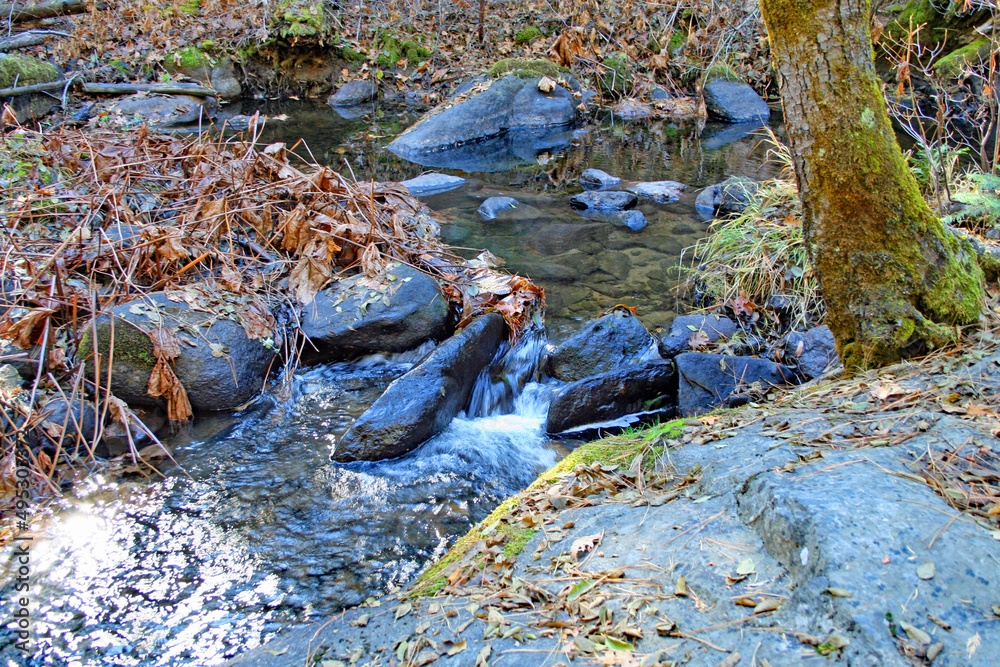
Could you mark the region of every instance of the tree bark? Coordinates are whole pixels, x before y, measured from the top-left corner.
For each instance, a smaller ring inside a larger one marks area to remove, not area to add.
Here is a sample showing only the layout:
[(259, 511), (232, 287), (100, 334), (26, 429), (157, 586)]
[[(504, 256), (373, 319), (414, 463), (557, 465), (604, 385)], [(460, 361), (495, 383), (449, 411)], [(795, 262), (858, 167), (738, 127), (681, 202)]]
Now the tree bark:
[(972, 249), (947, 231), (930, 210), (906, 164), (890, 124), (879, 79), (874, 71), (870, 26), (870, 0), (761, 0), (760, 5), (771, 42), (796, 176), (803, 207), (803, 235), (814, 251), (815, 266), (842, 361), (849, 367), (872, 367), (916, 355), (955, 338), (955, 326), (976, 322), (984, 301), (983, 276)]
[(21, 22), (66, 15), (82, 13), (86, 11), (86, 6), (84, 0), (45, 0), (35, 3), (14, 3), (0, 4), (0, 16), (7, 18), (13, 23)]
[(82, 92), (88, 94), (100, 94), (125, 95), (140, 92), (147, 92), (174, 95), (189, 95), (201, 97), (208, 97), (215, 96), (216, 92), (210, 89), (193, 84), (133, 84), (129, 83), (115, 84), (86, 82), (80, 85)]

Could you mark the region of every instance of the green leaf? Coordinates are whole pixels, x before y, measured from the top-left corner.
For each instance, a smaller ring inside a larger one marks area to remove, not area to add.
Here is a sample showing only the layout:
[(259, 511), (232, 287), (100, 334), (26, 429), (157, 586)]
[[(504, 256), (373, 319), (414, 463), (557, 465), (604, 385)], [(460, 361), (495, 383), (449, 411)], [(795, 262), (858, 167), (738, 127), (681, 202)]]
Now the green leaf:
[(572, 601), (579, 597), (584, 591), (584, 590), (588, 588), (593, 581), (589, 579), (587, 579), (582, 581), (573, 587), (570, 591), (567, 597), (567, 601)]
[(633, 650), (633, 645), (629, 643), (610, 636), (605, 636), (604, 639), (605, 644), (610, 648), (617, 650)]
[(755, 572), (755, 564), (753, 560), (748, 558), (740, 562), (737, 568), (737, 573), (740, 575), (747, 575)]

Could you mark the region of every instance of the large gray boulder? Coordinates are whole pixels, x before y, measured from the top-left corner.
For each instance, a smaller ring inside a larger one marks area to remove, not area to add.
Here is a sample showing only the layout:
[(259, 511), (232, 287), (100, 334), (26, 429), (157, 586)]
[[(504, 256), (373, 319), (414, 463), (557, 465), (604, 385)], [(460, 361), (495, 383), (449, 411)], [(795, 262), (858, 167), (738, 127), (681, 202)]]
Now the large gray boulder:
[(666, 203), (677, 201), (680, 197), (682, 192), (686, 189), (686, 185), (673, 181), (657, 181), (653, 182), (640, 182), (631, 185), (626, 189), (640, 197), (647, 198), (662, 203)]
[(576, 427), (614, 419), (631, 414), (668, 408), (676, 404), (677, 392), (677, 375), (673, 363), (668, 361), (657, 361), (626, 367), (574, 382), (559, 389), (554, 396), (548, 410), (546, 432), (556, 434)]
[(736, 357), (694, 352), (679, 354), (675, 359), (678, 373), (678, 411), (681, 416), (691, 416), (701, 414), (720, 406), (733, 405), (732, 395), (754, 386), (766, 388), (796, 385), (799, 380), (795, 372), (787, 366), (756, 357)]
[(378, 90), (376, 83), (370, 80), (360, 80), (346, 83), (332, 95), (328, 98), (327, 103), (332, 106), (336, 107), (351, 106), (364, 103), (373, 99), (377, 96)]
[(311, 362), (345, 359), (373, 352), (398, 352), (410, 349), (427, 340), (443, 337), (448, 315), (448, 305), (433, 278), (407, 265), (400, 265), (390, 271), (388, 286), (383, 292), (358, 285), (359, 276), (343, 280), (330, 289), (319, 292), (314, 301), (302, 310), (300, 329), (315, 349), (305, 354), (306, 359)]
[(707, 110), (710, 117), (730, 123), (744, 123), (756, 121), (768, 121), (770, 114), (770, 110), (766, 102), (746, 83), (742, 81), (719, 77), (709, 79), (704, 86), (704, 94)]
[(572, 207), (579, 210), (589, 210), (620, 211), (634, 208), (639, 198), (631, 192), (613, 191), (586, 191), (570, 197), (570, 202)]
[(655, 355), (656, 340), (633, 314), (625, 310), (619, 309), (586, 324), (582, 329), (561, 344), (550, 358), (549, 369), (552, 376), (564, 381), (571, 382), (641, 362)]
[(335, 461), (378, 460), (402, 456), (445, 428), (468, 403), (477, 376), (490, 363), (507, 334), (506, 324), (499, 314), (491, 313), (480, 317), (439, 346), (417, 366), (393, 382), (379, 399), (357, 419), (338, 444), (331, 458)]
[[(99, 316), (92, 326), (87, 326), (78, 347), (78, 355), (89, 378), (95, 379), (94, 350), (99, 352), (102, 387), (110, 379), (110, 389), (116, 396), (131, 404), (163, 406), (164, 401), (147, 395), (147, 385), (156, 360), (149, 333), (162, 327), (181, 339), (180, 353), (172, 362), (174, 373), (183, 385), (193, 408), (197, 410), (226, 410), (242, 405), (259, 394), (269, 371), (276, 366), (276, 349), (248, 336), (240, 323), (217, 315), (193, 310), (184, 302), (173, 302), (161, 291), (120, 305)], [(109, 368), (108, 359), (112, 340), (114, 341), (113, 360)], [(95, 347), (93, 333), (96, 329), (97, 343)]]
[(388, 150), (405, 159), (419, 158), (423, 154), (503, 135), (510, 131), (568, 125), (576, 119), (575, 100), (569, 91), (557, 84), (551, 92), (544, 93), (538, 88), (539, 78), (521, 79), (515, 76), (507, 76), (494, 82), (488, 89), (452, 106), (431, 112), (388, 145)]

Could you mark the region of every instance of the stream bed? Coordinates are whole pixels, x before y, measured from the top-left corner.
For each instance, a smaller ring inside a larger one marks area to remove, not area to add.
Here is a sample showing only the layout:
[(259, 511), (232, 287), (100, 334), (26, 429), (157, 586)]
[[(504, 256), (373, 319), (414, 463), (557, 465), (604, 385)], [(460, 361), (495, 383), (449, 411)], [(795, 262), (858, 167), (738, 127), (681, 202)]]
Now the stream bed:
[[(208, 414), (165, 440), (178, 464), (163, 469), (163, 478), (89, 479), (43, 522), (32, 547), (32, 620), (38, 652), (28, 665), (213, 665), (271, 638), (288, 626), (318, 619), (404, 584), (506, 497), (522, 489), (566, 451), (542, 432), (551, 386), (534, 372), (547, 343), (569, 336), (584, 321), (619, 303), (632, 306), (650, 330), (668, 323), (676, 307), (673, 289), (682, 249), (706, 235), (707, 226), (693, 211), (696, 191), (734, 174), (761, 178), (771, 175), (757, 136), (737, 136), (730, 127), (675, 126), (661, 121), (626, 124), (613, 119), (567, 133), (565, 145), (529, 156), (524, 163), (497, 172), (457, 173), (468, 179), (463, 187), (424, 199), (441, 225), (443, 239), (473, 256), (485, 248), (506, 261), (508, 270), (530, 277), (546, 289), (548, 337), (526, 337), (508, 371), (528, 381), (523, 392), (501, 409), (473, 418), (458, 418), (447, 430), (404, 457), (379, 463), (334, 464), (328, 460), (334, 442), (393, 379), (410, 369), (426, 350), (300, 369), (287, 401), (271, 395), (241, 413)], [(306, 157), (339, 169), (348, 165), (359, 179), (402, 180), (425, 170), (378, 149), (409, 120), (390, 114), (341, 119), (328, 108), (302, 105), (283, 109), (290, 119), (269, 124), (261, 141), (284, 141)], [(639, 231), (582, 218), (567, 204), (583, 169), (593, 166), (630, 180), (678, 180), (690, 187), (679, 202), (639, 204), (650, 224)], [(515, 196), (521, 206), (496, 221), (482, 221), (475, 211), (486, 197)], [(0, 665), (24, 665), (12, 628), (0, 628)], [(14, 563), (10, 547), (2, 548), (4, 606), (12, 603)]]

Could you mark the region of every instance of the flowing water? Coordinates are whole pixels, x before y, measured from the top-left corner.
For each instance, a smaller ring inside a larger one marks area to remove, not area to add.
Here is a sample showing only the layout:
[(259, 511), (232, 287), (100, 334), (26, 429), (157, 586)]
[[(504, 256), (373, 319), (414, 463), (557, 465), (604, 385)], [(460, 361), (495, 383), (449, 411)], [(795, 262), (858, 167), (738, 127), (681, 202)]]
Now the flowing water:
[[(392, 461), (339, 465), (328, 462), (335, 441), (392, 380), (410, 368), (427, 350), (305, 369), (294, 375), (291, 399), (267, 399), (242, 413), (208, 416), (167, 439), (177, 463), (157, 479), (89, 480), (46, 520), (32, 547), (32, 619), (38, 653), (27, 661), (31, 665), (210, 665), (264, 642), (289, 625), (314, 620), (403, 584), (508, 496), (527, 485), (563, 451), (543, 434), (550, 385), (540, 381), (540, 363), (548, 341), (539, 334), (527, 336), (478, 379), (467, 415), (410, 454)], [(767, 175), (755, 136), (724, 143), (726, 127), (708, 132), (661, 122), (627, 125), (611, 122), (567, 134), (564, 144), (529, 155), (523, 164), (493, 173), (463, 173), (469, 183), (457, 190), (428, 198), (447, 242), (467, 247), (471, 256), (485, 247), (547, 288), (549, 333), (557, 339), (616, 302), (635, 306), (648, 327), (666, 324), (674, 308), (674, 272), (682, 249), (704, 235), (706, 227), (692, 212), (695, 189), (732, 175)], [(290, 109), (291, 121), (270, 127), (265, 138), (293, 143), (302, 134), (315, 160), (335, 166), (350, 165), (359, 178), (403, 180), (424, 170), (372, 147), (406, 122), (393, 117), (342, 120), (327, 109)], [(632, 180), (678, 180), (693, 186), (679, 203), (640, 205), (651, 224), (639, 232), (579, 217), (567, 204), (582, 169), (593, 166)], [(522, 201), (512, 215), (484, 223), (474, 212), (484, 198), (503, 193)], [(24, 665), (25, 657), (14, 649), (14, 629), (0, 627), (0, 665)], [(1, 552), (5, 613), (13, 603), (14, 558)]]

